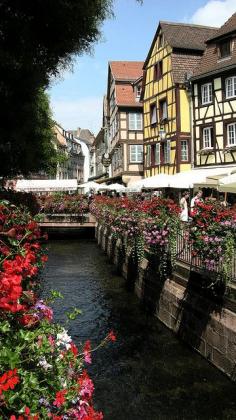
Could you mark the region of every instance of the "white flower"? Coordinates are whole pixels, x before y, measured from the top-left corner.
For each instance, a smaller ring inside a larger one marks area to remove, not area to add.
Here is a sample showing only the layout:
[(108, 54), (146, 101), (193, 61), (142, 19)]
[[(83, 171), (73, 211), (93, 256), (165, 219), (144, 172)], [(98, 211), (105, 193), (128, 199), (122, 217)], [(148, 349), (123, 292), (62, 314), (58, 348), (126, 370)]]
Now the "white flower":
[(39, 361), (37, 365), (41, 367), (46, 370), (51, 369), (52, 369), (53, 366), (47, 362), (44, 356), (39, 360)]
[(62, 345), (66, 347), (67, 351), (70, 347), (70, 344), (72, 340), (70, 336), (68, 335), (66, 330), (61, 331), (63, 332), (57, 334), (56, 345), (58, 346)]

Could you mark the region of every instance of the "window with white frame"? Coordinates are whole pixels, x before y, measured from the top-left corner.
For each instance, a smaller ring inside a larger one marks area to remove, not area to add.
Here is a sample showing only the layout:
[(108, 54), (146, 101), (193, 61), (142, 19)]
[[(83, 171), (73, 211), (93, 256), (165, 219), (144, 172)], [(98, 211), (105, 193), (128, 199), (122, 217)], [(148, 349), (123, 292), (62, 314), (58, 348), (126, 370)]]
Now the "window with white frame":
[(140, 99), (142, 87), (141, 85), (137, 85), (136, 88), (136, 100), (138, 101)]
[(143, 161), (143, 145), (130, 145), (130, 162), (133, 163), (142, 163)]
[(203, 85), (202, 85), (201, 89), (202, 103), (203, 104), (207, 104), (212, 102), (212, 83), (207, 83)]
[(225, 85), (226, 97), (227, 99), (230, 98), (236, 97), (236, 76), (234, 76), (227, 78), (225, 81)]
[(129, 130), (142, 130), (143, 125), (142, 120), (142, 114), (140, 113), (129, 113)]
[(181, 161), (184, 162), (189, 160), (189, 155), (188, 140), (181, 140)]
[(152, 166), (151, 165), (151, 147), (152, 146), (148, 145), (146, 147), (146, 167)]
[(160, 143), (157, 143), (155, 149), (155, 163), (156, 165), (160, 165), (161, 162), (159, 161), (161, 161), (160, 156)]
[(236, 146), (236, 123), (232, 123), (227, 125), (227, 146)]
[(171, 149), (170, 144), (170, 140), (167, 140), (164, 144), (163, 142), (164, 154), (163, 152), (164, 156), (164, 163), (170, 163), (170, 153)]
[(206, 149), (213, 148), (213, 127), (205, 127), (202, 132), (203, 142), (203, 149)]

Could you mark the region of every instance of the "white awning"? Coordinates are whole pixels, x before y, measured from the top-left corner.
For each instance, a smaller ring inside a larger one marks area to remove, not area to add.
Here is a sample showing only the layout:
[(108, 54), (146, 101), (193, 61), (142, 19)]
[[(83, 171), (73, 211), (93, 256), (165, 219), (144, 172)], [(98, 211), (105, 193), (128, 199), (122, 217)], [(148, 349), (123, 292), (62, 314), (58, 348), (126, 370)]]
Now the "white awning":
[(208, 187), (216, 185), (221, 176), (225, 176), (235, 170), (235, 167), (225, 168), (216, 167), (214, 168), (198, 169), (194, 169), (190, 171), (181, 172), (176, 174), (171, 177), (170, 182), (170, 187), (173, 188), (184, 189), (193, 188), (194, 186), (199, 187)]
[(152, 189), (164, 188), (169, 187), (169, 184), (171, 179), (171, 175), (161, 173), (161, 174), (156, 175), (151, 177), (149, 177), (143, 180), (143, 188)]
[(169, 187), (170, 180), (172, 176), (167, 174), (159, 174), (154, 176), (139, 180), (135, 182), (130, 184), (128, 188), (128, 191), (132, 192), (136, 192), (140, 191), (144, 188), (149, 189), (153, 189), (164, 188)]
[(65, 179), (57, 180), (59, 179), (49, 180), (35, 180), (19, 179), (21, 180), (17, 180), (16, 186), (16, 190), (18, 191), (33, 192), (46, 192), (67, 191), (76, 191), (77, 189), (77, 179)]
[(230, 175), (221, 179), (220, 178), (219, 184), (219, 188), (218, 188), (220, 192), (227, 192), (236, 193), (236, 174), (231, 174), (233, 175)]

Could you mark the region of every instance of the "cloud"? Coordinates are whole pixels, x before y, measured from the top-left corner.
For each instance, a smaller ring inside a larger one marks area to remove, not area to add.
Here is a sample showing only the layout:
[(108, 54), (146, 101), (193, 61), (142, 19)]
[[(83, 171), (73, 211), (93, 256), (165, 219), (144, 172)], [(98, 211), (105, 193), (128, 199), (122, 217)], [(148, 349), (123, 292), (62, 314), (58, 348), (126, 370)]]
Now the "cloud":
[(103, 97), (85, 97), (76, 100), (72, 100), (56, 99), (58, 100), (51, 99), (51, 107), (53, 112), (53, 116), (56, 121), (66, 130), (71, 129), (76, 129), (77, 127), (86, 128), (93, 132), (97, 134), (99, 130), (102, 125), (102, 111), (103, 107), (102, 105)]
[(225, 21), (234, 13), (236, 12), (236, 4), (235, 0), (210, 0), (202, 7), (196, 10), (196, 11), (190, 19), (192, 23), (205, 25), (210, 26), (222, 26)]

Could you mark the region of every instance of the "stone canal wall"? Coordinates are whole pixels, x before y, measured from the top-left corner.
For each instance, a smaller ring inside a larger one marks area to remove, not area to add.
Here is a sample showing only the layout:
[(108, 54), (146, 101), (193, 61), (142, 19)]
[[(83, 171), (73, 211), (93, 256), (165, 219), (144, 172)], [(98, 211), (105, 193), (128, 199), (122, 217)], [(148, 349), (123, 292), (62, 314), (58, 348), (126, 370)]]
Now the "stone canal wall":
[(127, 286), (134, 290), (147, 310), (154, 314), (157, 318), (178, 335), (183, 340), (219, 369), (228, 375), (232, 380), (236, 381), (236, 304), (234, 296), (236, 291), (233, 285), (230, 291), (231, 295), (220, 300), (210, 296), (205, 296), (197, 286), (199, 273), (190, 273), (189, 268), (182, 263), (177, 263), (175, 271), (170, 278), (164, 281), (160, 281), (157, 269), (151, 257), (143, 258), (138, 264), (133, 261), (131, 250), (128, 246), (125, 250), (121, 239), (114, 241), (106, 227), (99, 225), (95, 228), (97, 242), (127, 281)]

